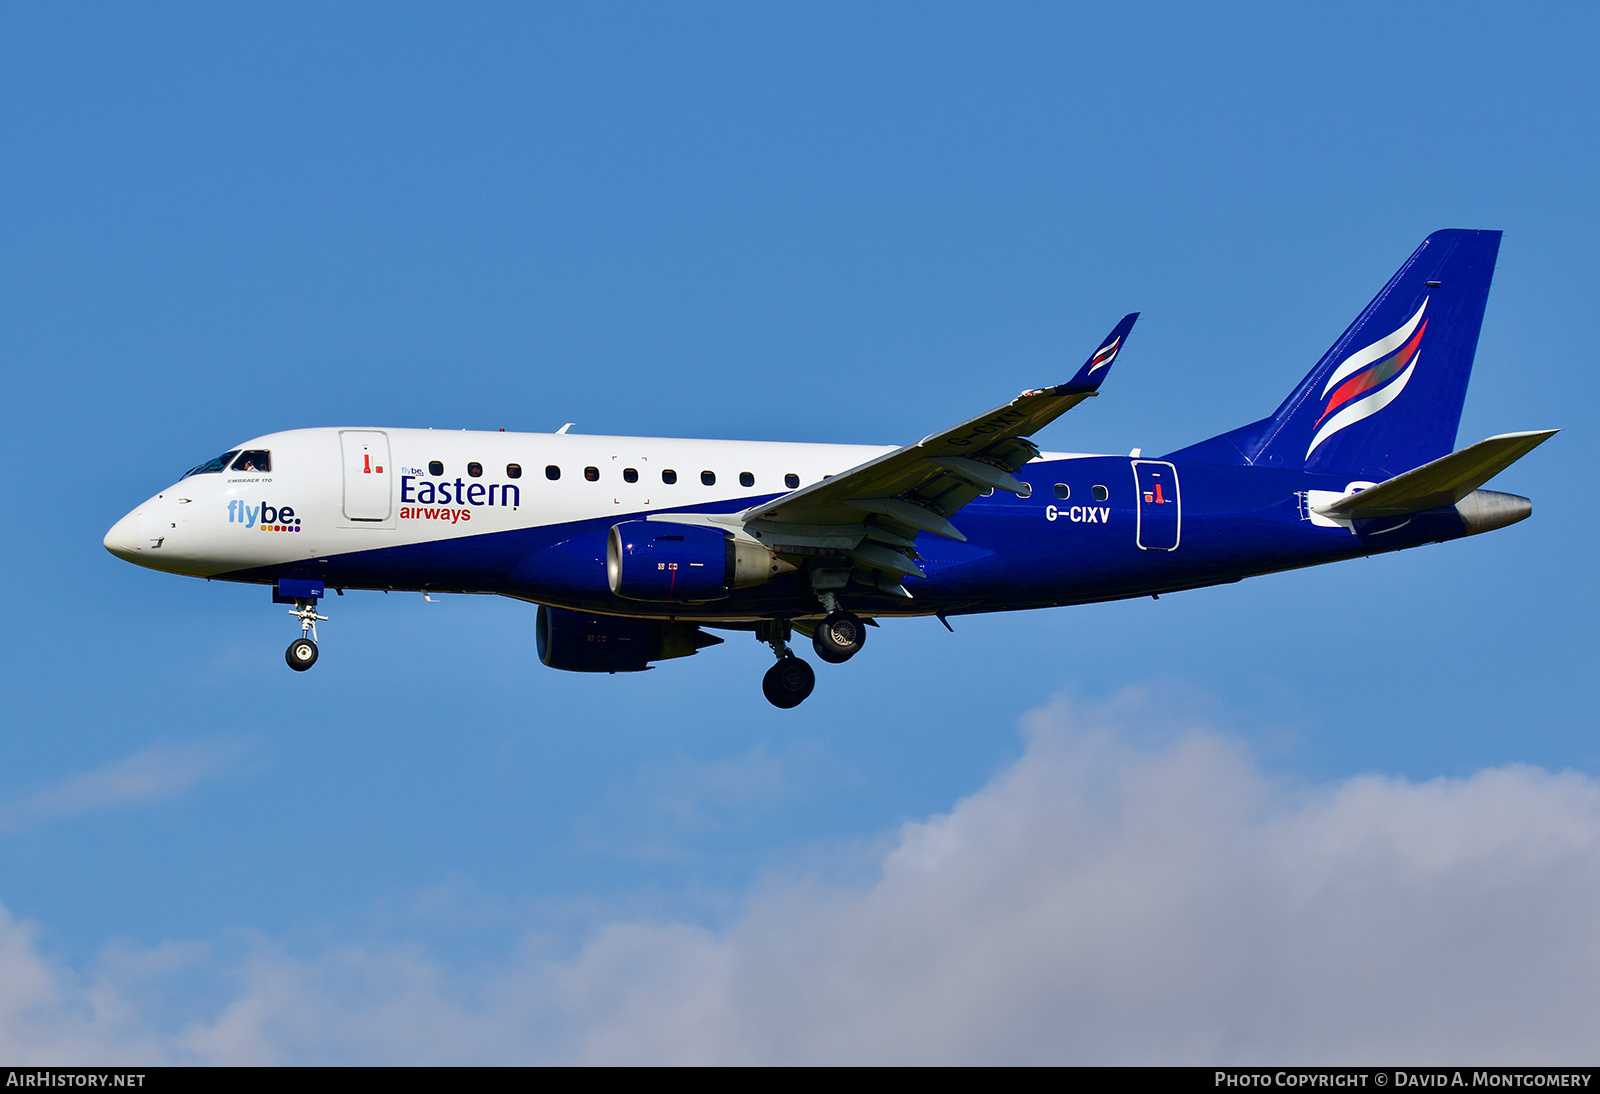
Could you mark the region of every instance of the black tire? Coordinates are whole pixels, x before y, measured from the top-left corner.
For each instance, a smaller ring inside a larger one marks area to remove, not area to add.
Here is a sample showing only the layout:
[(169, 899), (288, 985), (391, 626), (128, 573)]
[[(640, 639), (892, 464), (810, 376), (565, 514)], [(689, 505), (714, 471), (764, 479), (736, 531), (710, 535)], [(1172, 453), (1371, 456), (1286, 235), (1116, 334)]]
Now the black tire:
[(299, 671), (306, 671), (315, 664), (319, 655), (315, 642), (303, 637), (291, 643), (286, 652), (286, 661), (290, 668)]
[(847, 611), (836, 611), (829, 614), (817, 627), (813, 637), (813, 646), (820, 659), (832, 664), (842, 664), (854, 656), (865, 646), (866, 626), (859, 617)]
[(815, 684), (815, 673), (808, 663), (791, 655), (780, 659), (763, 677), (763, 691), (769, 702), (781, 709), (790, 709), (797, 706), (811, 694)]

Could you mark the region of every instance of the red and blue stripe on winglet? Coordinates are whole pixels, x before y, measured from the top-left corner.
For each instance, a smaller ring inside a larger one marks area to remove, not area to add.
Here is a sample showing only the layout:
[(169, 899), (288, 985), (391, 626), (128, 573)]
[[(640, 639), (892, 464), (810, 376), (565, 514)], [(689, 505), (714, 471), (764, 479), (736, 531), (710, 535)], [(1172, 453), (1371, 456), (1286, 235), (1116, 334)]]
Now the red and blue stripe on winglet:
[(1140, 313), (1135, 312), (1124, 316), (1073, 377), (1066, 383), (1054, 389), (1054, 394), (1069, 394), (1096, 391), (1109, 373), (1110, 367), (1122, 349)]

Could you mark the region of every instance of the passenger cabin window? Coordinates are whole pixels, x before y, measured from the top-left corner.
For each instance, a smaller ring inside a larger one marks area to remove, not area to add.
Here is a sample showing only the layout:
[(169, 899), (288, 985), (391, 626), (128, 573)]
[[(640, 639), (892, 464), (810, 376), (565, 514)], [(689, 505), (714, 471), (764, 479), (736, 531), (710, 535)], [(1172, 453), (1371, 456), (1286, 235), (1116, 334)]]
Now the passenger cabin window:
[(598, 481), (600, 476), (598, 468), (594, 466), (589, 466), (584, 469), (584, 476), (586, 480), (591, 482)]
[(740, 485), (743, 487), (753, 487), (755, 483), (755, 478), (752, 472), (745, 471), (740, 473), (739, 478)]
[(437, 460), (429, 461), (428, 468), (429, 475), (434, 477), (442, 476), (444, 472), (444, 466), (442, 462)]
[(271, 460), (270, 451), (264, 450), (244, 450), (233, 462), (230, 470), (237, 471), (263, 473), (271, 471)]
[(1106, 487), (1102, 485), (1095, 485), (1092, 488), (1093, 501), (1101, 502), (1108, 500), (1109, 493)]
[(1067, 484), (1061, 483), (1054, 484), (1054, 495), (1061, 500), (1066, 500), (1070, 498), (1070, 488)]
[(194, 475), (220, 472), (239, 454), (240, 450), (232, 450), (222, 455), (195, 467), (185, 473), (184, 478)]
[(664, 469), (661, 474), (663, 483), (668, 485), (675, 484), (677, 480), (677, 472), (672, 469)]
[(467, 466), (467, 472), (470, 477), (482, 477), (483, 471), (481, 463), (475, 462), (469, 462)]
[(626, 483), (636, 483), (639, 477), (637, 469), (631, 468), (625, 468), (623, 472), (623, 478)]
[(701, 472), (701, 480), (704, 485), (709, 486), (715, 485), (716, 477), (714, 472), (707, 470)]
[(522, 472), (521, 464), (511, 463), (506, 466), (506, 476), (512, 479), (520, 479)]
[(546, 478), (553, 481), (559, 479), (561, 475), (560, 467), (553, 465), (548, 465), (545, 470)]
[(797, 489), (800, 485), (800, 479), (798, 475), (794, 473), (789, 473), (785, 475), (785, 484), (788, 489)]

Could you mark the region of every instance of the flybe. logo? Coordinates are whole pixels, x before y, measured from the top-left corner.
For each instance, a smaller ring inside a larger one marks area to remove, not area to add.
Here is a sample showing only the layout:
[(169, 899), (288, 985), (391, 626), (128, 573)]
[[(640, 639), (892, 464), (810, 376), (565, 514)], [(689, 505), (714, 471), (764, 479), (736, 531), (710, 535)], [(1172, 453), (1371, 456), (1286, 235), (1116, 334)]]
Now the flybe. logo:
[(302, 523), (290, 506), (275, 507), (267, 504), (250, 505), (238, 498), (228, 502), (229, 523), (237, 523), (249, 528), (258, 528), (262, 531), (279, 532), (300, 532)]
[(1408, 382), (1418, 362), (1420, 343), (1427, 325), (1424, 313), (1429, 299), (1425, 299), (1406, 323), (1394, 332), (1351, 355), (1335, 369), (1323, 388), (1324, 408), (1314, 427), (1315, 433), (1306, 453), (1308, 459), (1318, 446), (1338, 432), (1377, 413), (1398, 397)]

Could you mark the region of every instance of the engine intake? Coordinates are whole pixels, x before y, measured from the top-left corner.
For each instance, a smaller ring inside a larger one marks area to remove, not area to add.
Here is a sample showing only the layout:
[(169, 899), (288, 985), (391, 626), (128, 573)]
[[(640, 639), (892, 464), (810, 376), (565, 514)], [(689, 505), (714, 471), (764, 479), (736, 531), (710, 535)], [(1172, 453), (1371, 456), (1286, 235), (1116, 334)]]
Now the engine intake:
[(708, 601), (723, 598), (733, 589), (764, 584), (780, 574), (797, 569), (760, 544), (738, 539), (728, 532), (707, 526), (658, 521), (635, 520), (619, 523), (610, 530), (607, 552), (607, 577), (613, 594), (638, 601), (679, 603)]
[(722, 643), (724, 639), (706, 633), (690, 623), (593, 615), (540, 605), (537, 618), (537, 644), (540, 661), (550, 668), (578, 672), (629, 672), (647, 670), (651, 662), (693, 655), (701, 648)]

